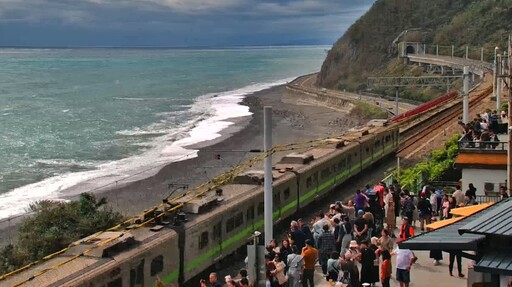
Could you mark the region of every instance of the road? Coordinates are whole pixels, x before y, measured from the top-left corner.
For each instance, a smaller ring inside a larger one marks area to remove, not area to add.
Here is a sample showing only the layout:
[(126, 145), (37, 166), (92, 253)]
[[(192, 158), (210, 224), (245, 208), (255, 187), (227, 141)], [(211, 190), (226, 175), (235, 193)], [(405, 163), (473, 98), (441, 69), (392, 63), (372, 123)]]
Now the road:
[[(393, 114), (395, 113), (396, 107), (395, 101), (391, 101), (384, 99), (353, 93), (336, 90), (326, 89), (320, 88), (315, 85), (317, 74), (314, 74), (302, 77), (297, 79), (291, 83), (292, 86), (306, 91), (318, 94), (326, 94), (326, 95), (338, 97), (346, 99), (362, 101), (366, 103), (372, 104), (383, 109), (384, 109)], [(399, 102), (399, 112), (402, 113), (411, 109), (415, 108), (416, 106), (412, 104)]]

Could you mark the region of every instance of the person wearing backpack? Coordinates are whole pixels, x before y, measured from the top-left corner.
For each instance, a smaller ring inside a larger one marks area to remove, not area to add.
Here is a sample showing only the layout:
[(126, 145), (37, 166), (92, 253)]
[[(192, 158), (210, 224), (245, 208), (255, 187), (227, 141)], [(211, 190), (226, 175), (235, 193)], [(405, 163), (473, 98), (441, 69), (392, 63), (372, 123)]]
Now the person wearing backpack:
[(405, 191), (400, 194), (403, 214), (402, 215), (410, 220), (413, 218), (414, 208), (415, 210), (414, 204), (412, 199), (409, 195), (409, 193), (407, 189), (405, 189), (403, 190)]

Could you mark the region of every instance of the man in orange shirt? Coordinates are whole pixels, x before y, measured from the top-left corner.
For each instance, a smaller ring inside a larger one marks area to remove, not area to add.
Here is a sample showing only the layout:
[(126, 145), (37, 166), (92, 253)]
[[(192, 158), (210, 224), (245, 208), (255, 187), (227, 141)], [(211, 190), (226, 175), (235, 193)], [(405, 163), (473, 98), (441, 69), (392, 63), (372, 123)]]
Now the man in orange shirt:
[(302, 256), (304, 260), (304, 268), (302, 281), (303, 287), (308, 287), (308, 282), (310, 287), (314, 287), (314, 275), (315, 265), (318, 255), (318, 250), (313, 247), (313, 243), (311, 239), (307, 239), (305, 242), (305, 246), (302, 250)]

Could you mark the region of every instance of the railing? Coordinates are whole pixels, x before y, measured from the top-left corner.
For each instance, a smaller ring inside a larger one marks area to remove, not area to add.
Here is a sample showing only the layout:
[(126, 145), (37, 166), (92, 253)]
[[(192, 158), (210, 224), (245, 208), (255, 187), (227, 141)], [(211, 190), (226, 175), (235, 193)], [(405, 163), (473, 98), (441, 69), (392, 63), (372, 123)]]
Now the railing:
[(468, 46), (469, 45), (461, 46), (456, 46), (452, 45), (450, 46), (433, 44), (429, 44), (414, 42), (406, 42), (408, 43), (400, 42), (399, 45), (399, 52), (402, 57), (408, 54), (423, 55), (430, 55), (443, 56), (458, 57), (467, 59), (471, 59), (484, 62), (492, 62), (494, 58), (495, 49), (491, 49), (482, 47)]
[(461, 150), (466, 151), (480, 151), (491, 152), (502, 153), (507, 151), (509, 146), (508, 147), (508, 142), (490, 141), (469, 141), (463, 136), (458, 142), (458, 151), (460, 152)]
[(475, 201), (480, 204), (482, 204), (492, 202), (496, 203), (497, 202), (501, 200), (501, 197), (498, 195), (476, 195), (476, 197)]

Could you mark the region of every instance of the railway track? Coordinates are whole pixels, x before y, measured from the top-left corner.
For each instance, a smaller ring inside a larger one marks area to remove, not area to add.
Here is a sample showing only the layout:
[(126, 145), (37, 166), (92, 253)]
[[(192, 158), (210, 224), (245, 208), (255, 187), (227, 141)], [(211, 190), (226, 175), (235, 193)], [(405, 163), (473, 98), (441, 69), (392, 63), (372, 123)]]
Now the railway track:
[[(444, 110), (431, 116), (429, 120), (424, 121), (418, 125), (406, 130), (401, 133), (402, 141), (397, 151), (397, 156), (405, 158), (409, 158), (419, 150), (429, 144), (437, 135), (441, 134), (446, 135), (447, 128), (453, 124), (455, 124), (462, 113), (462, 100), (457, 100), (451, 103), (451, 106)], [(476, 95), (472, 96), (469, 103), (470, 109), (474, 109), (481, 101), (492, 93), (492, 87), (486, 87), (479, 91)]]

